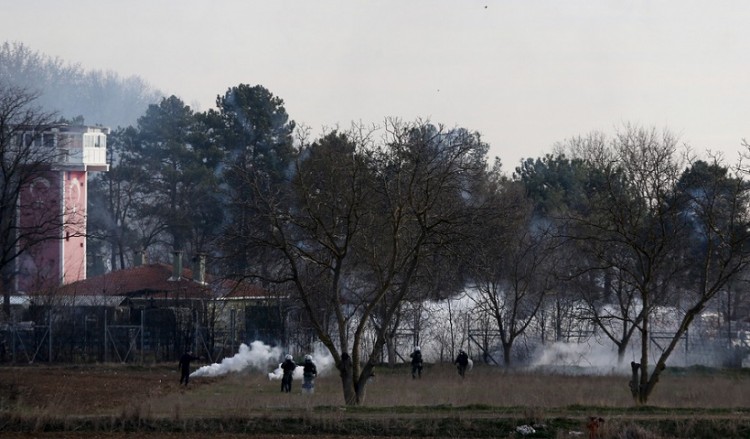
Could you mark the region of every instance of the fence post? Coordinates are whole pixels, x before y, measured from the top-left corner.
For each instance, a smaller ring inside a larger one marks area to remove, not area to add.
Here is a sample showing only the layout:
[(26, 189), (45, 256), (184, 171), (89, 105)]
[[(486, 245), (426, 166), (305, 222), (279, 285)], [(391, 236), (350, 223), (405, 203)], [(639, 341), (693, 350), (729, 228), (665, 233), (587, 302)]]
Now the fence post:
[(107, 318), (107, 311), (105, 308), (104, 313), (104, 339), (103, 337), (104, 343), (104, 360), (105, 364), (108, 360), (108, 350), (107, 335), (108, 331), (107, 326), (108, 325)]
[(144, 357), (145, 353), (144, 348), (144, 330), (145, 312), (145, 308), (141, 310), (141, 326), (140, 330), (141, 340), (141, 365), (145, 364), (144, 363)]
[(16, 328), (15, 323), (12, 323), (10, 327), (11, 333), (11, 349), (12, 353), (13, 363), (17, 363), (16, 350)]
[(230, 338), (231, 354), (234, 354), (236, 352), (235, 347), (235, 326), (236, 314), (236, 310), (237, 309), (233, 308), (230, 311)]
[(48, 316), (48, 332), (49, 330), (48, 339), (49, 344), (48, 349), (48, 362), (51, 363), (52, 361), (53, 348), (52, 347), (53, 340), (52, 321), (52, 308), (50, 308)]

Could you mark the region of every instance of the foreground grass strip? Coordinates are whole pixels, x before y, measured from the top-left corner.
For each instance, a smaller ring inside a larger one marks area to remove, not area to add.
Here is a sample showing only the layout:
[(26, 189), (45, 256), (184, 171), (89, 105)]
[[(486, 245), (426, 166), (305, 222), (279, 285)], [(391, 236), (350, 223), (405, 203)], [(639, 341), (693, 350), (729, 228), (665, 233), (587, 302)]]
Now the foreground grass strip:
[[(291, 415), (261, 416), (246, 418), (231, 418), (155, 419), (116, 417), (92, 417), (80, 419), (41, 417), (0, 416), (0, 431), (34, 433), (92, 432), (101, 433), (203, 433), (215, 435), (223, 433), (232, 434), (274, 434), (311, 436), (320, 435), (415, 437), (449, 437), (482, 438), (514, 437), (517, 426), (532, 425), (536, 432), (525, 437), (530, 438), (547, 438), (566, 437), (573, 432), (584, 433), (584, 419), (577, 416), (550, 417), (545, 419), (534, 419), (512, 416), (476, 417), (461, 415), (448, 415), (440, 417), (401, 416), (395, 415), (385, 417), (349, 416), (344, 412), (324, 416)], [(746, 416), (713, 418), (709, 415), (702, 417), (682, 417), (678, 419), (671, 419), (666, 416), (649, 417), (642, 419), (609, 420), (608, 428), (613, 431), (638, 428), (663, 437), (684, 438), (750, 438), (750, 419)]]

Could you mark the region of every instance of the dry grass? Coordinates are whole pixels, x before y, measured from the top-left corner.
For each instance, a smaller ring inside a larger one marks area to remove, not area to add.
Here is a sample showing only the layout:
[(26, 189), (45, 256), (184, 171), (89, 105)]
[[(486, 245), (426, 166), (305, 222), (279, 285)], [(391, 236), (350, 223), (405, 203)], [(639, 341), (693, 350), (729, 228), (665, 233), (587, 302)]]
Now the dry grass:
[(652, 397), (650, 408), (635, 409), (627, 386), (627, 375), (572, 376), (514, 371), (478, 366), (462, 380), (450, 365), (426, 367), (422, 379), (413, 380), (407, 368), (377, 369), (375, 378), (368, 384), (365, 404), (361, 407), (344, 407), (340, 379), (336, 374), (319, 377), (314, 395), (302, 394), (299, 380), (294, 382), (292, 394), (280, 393), (280, 381), (269, 381), (265, 373), (254, 371), (213, 378), (193, 378), (187, 389), (178, 385), (179, 376), (172, 365), (140, 368), (114, 365), (90, 367), (0, 368), (0, 430), (65, 431), (80, 429), (111, 433), (134, 431), (165, 432), (224, 431), (228, 434), (255, 432), (284, 432), (302, 437), (314, 431), (336, 434), (351, 430), (360, 436), (521, 437), (514, 429), (520, 425), (534, 425), (538, 431), (533, 437), (587, 437), (586, 421), (590, 415), (606, 418), (598, 438), (717, 437), (712, 434), (720, 431), (723, 437), (750, 437), (750, 375), (742, 373), (678, 371), (665, 374)]
[[(628, 386), (628, 376), (622, 375), (574, 376), (513, 372), (491, 367), (477, 367), (462, 380), (451, 366), (427, 367), (421, 379), (412, 379), (407, 369), (380, 369), (366, 388), (365, 406), (370, 408), (443, 406), (450, 407), (484, 406), (513, 408), (517, 407), (549, 409), (577, 406), (608, 408), (633, 408), (633, 402)], [(195, 378), (189, 389), (149, 400), (151, 413), (169, 416), (177, 405), (183, 415), (197, 414), (202, 416), (229, 413), (241, 415), (248, 411), (271, 409), (310, 409), (323, 406), (342, 406), (343, 400), (340, 379), (334, 374), (317, 378), (315, 395), (301, 394), (300, 383), (295, 380), (292, 394), (281, 394), (279, 381), (270, 381), (261, 373), (252, 372), (207, 379)], [(750, 408), (750, 376), (735, 374), (665, 374), (649, 401), (652, 406), (679, 409), (717, 409)]]

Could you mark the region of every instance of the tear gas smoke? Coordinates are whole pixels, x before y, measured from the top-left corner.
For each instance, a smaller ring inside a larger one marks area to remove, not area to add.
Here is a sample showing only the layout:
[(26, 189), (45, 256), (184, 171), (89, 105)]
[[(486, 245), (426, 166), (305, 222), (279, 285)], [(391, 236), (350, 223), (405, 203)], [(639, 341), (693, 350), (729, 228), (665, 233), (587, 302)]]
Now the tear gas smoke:
[(265, 371), (280, 358), (283, 352), (281, 348), (277, 347), (271, 347), (260, 341), (254, 341), (248, 346), (244, 343), (240, 345), (238, 353), (231, 357), (224, 358), (221, 362), (201, 367), (193, 372), (190, 377), (213, 377), (227, 374), (231, 372), (240, 372), (248, 368), (252, 368)]
[[(213, 377), (235, 372), (241, 372), (249, 368), (255, 369), (264, 372), (275, 365), (279, 366), (274, 371), (268, 374), (269, 379), (281, 379), (282, 375), (279, 359), (284, 357), (282, 348), (269, 346), (260, 341), (254, 341), (249, 346), (244, 343), (240, 345), (238, 353), (231, 357), (224, 358), (221, 362), (200, 367), (192, 373), (190, 377)], [(331, 369), (334, 363), (333, 359), (325, 348), (318, 345), (311, 354), (319, 375), (325, 374), (327, 370)], [(303, 366), (299, 365), (292, 376), (296, 379), (302, 379)]]
[[(325, 347), (319, 344), (314, 347), (314, 351), (310, 354), (313, 362), (316, 366), (318, 375), (324, 375), (328, 371), (333, 368), (334, 364), (333, 358)], [(281, 363), (279, 363), (277, 368), (273, 372), (269, 372), (268, 375), (269, 380), (281, 379), (283, 375), (283, 372), (281, 368)], [(293, 375), (293, 379), (299, 380), (303, 378), (303, 365), (299, 364), (295, 369)]]
[[(616, 350), (610, 345), (589, 340), (589, 342), (581, 343), (571, 343), (561, 342), (549, 343), (539, 352), (531, 366), (532, 369), (552, 370), (571, 374), (582, 373), (598, 373), (603, 374), (618, 373), (627, 374), (630, 370), (628, 361), (623, 363), (628, 367), (618, 363)], [(631, 358), (633, 347), (630, 347), (628, 358)]]

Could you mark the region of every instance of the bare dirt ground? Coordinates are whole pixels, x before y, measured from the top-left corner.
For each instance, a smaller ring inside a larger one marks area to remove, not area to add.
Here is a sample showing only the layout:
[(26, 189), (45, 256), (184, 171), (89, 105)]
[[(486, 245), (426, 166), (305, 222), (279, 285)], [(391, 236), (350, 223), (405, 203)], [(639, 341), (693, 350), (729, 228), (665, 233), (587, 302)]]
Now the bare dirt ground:
[[(289, 438), (347, 439), (399, 437), (410, 436), (396, 429), (406, 426), (423, 437), (522, 437), (512, 432), (518, 424), (558, 423), (554, 432), (530, 437), (587, 437), (586, 422), (590, 416), (604, 416), (613, 435), (600, 438), (614, 437), (625, 428), (653, 428), (652, 420), (669, 421), (672, 434), (628, 437), (712, 437), (711, 428), (729, 426), (730, 433), (720, 437), (750, 437), (750, 374), (679, 371), (664, 376), (652, 398), (653, 408), (635, 411), (628, 390), (626, 375), (573, 376), (506, 371), (488, 367), (476, 369), (462, 380), (450, 366), (427, 367), (422, 380), (413, 380), (406, 369), (380, 369), (368, 387), (365, 405), (353, 408), (344, 406), (339, 378), (334, 374), (318, 378), (315, 395), (303, 395), (296, 380), (291, 395), (279, 392), (279, 382), (268, 379), (267, 374), (259, 371), (238, 373), (214, 378), (192, 378), (188, 387), (180, 386), (176, 364), (143, 366), (111, 364), (70, 366), (42, 365), (0, 367), (0, 437), (12, 439), (27, 438), (152, 439), (173, 438), (194, 439), (207, 437), (284, 439)], [(209, 428), (229, 421), (233, 430), (209, 432)], [(699, 427), (709, 432), (699, 435), (693, 434), (699, 419), (708, 421)], [(91, 418), (96, 425), (78, 429), (78, 424)], [(142, 426), (124, 432), (119, 423)], [(335, 433), (313, 432), (319, 425)], [(357, 431), (340, 428), (352, 424)]]
[[(176, 380), (176, 373), (166, 366), (143, 368), (129, 368), (116, 366), (32, 366), (0, 368), (0, 392), (3, 405), (16, 404), (31, 412), (44, 412), (74, 414), (115, 414), (124, 407), (136, 405), (150, 398), (178, 394), (185, 389)], [(4, 438), (22, 439), (83, 438), (93, 439), (152, 438), (172, 438), (191, 439), (206, 438), (204, 433), (166, 432), (137, 434), (121, 432), (44, 432), (40, 431), (12, 432), (5, 431), (0, 435)], [(253, 436), (259, 439), (283, 439), (283, 435)], [(205, 380), (194, 380), (190, 389), (208, 384)], [(221, 438), (232, 439), (248, 436), (228, 434)]]
[(10, 401), (31, 409), (44, 409), (56, 412), (109, 413), (123, 406), (152, 397), (168, 394), (179, 390), (177, 383), (170, 379), (174, 374), (165, 367), (151, 368), (130, 368), (115, 366), (90, 366), (39, 366), (5, 367), (0, 368), (0, 389)]
[[(184, 400), (198, 399), (205, 402), (201, 394), (226, 378), (192, 378), (188, 386), (180, 386), (178, 369), (165, 365), (142, 367), (116, 365), (43, 366), (0, 367), (0, 412), (14, 408), (32, 416), (36, 415), (43, 419), (49, 416), (128, 416), (130, 411), (156, 400), (156, 405), (165, 405), (173, 407), (167, 410), (173, 413), (175, 407), (189, 407), (190, 403), (185, 404)], [(4, 439), (45, 439), (60, 438), (114, 439), (135, 438), (164, 439), (168, 438), (195, 439), (208, 437), (206, 433), (176, 432), (124, 432), (6, 431), (0, 423), (0, 436)], [(303, 439), (310, 436), (319, 439), (362, 439), (363, 435), (322, 435), (221, 433), (221, 439), (235, 439), (251, 437), (257, 439)], [(273, 397), (282, 398), (286, 395), (276, 395), (278, 383), (254, 377)], [(279, 404), (272, 402), (265, 407), (273, 409)], [(229, 387), (235, 386), (233, 380), (229, 379)], [(377, 439), (387, 436), (366, 436)]]

